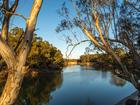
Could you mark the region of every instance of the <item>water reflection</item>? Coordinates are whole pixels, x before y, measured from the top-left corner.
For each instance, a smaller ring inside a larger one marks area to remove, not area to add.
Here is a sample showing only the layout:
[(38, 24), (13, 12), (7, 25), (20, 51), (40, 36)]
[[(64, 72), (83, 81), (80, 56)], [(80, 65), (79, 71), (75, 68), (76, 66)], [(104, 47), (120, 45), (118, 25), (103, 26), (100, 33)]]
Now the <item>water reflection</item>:
[(43, 75), (39, 75), (39, 77), (35, 78), (25, 78), (21, 91), (21, 92), (18, 99), (14, 105), (113, 105), (125, 97), (136, 91), (135, 87), (129, 82), (122, 79), (115, 75), (111, 72), (107, 71), (96, 70), (95, 68), (88, 66), (89, 67), (76, 65), (74, 66), (70, 66), (63, 68), (63, 73), (57, 72), (50, 72), (46, 73)]
[[(97, 71), (96, 75), (98, 76), (102, 76), (100, 77), (104, 80), (108, 79), (108, 76), (110, 78), (110, 82), (112, 85), (119, 86), (124, 86), (126, 83), (125, 79), (121, 79), (124, 78), (126, 77), (124, 77), (120, 78), (119, 75), (115, 74), (114, 73), (110, 71), (109, 73), (109, 71), (101, 70), (97, 70), (91, 66), (80, 66), (81, 70), (93, 70)], [(98, 73), (100, 74), (97, 74)], [(87, 74), (86, 73), (86, 75), (87, 75)]]
[(123, 79), (122, 79), (119, 77), (115, 75), (112, 75), (111, 78), (110, 83), (113, 85), (123, 87), (126, 83), (127, 82)]
[[(64, 69), (63, 76), (63, 83), (60, 89), (55, 90), (57, 91), (52, 92), (53, 100), (50, 100), (48, 104), (49, 105), (113, 105), (125, 97), (136, 91), (136, 90), (131, 83), (124, 80), (120, 78), (117, 78), (114, 74), (113, 76), (112, 72), (96, 70), (94, 68), (90, 67), (79, 66), (75, 65), (77, 66), (68, 67)], [(70, 69), (72, 68), (73, 70)]]
[(105, 79), (107, 78), (107, 72), (106, 71), (102, 71), (102, 78)]
[(25, 78), (24, 82), (23, 83), (23, 89), (22, 87), (21, 92), (17, 101), (15, 105), (42, 105), (43, 103), (47, 103), (53, 98), (50, 93), (51, 93), (51, 92), (56, 90), (56, 88), (60, 88), (60, 87), (62, 83), (62, 78), (61, 73), (57, 72), (58, 73), (48, 73), (42, 76), (41, 74), (39, 77), (35, 78)]

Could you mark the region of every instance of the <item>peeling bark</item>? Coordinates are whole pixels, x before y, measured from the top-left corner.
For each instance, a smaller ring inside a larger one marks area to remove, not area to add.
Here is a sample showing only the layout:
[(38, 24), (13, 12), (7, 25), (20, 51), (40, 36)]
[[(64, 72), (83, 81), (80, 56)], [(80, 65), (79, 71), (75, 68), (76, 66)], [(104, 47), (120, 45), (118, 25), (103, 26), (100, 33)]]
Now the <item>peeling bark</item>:
[[(31, 10), (29, 19), (27, 19), (26, 24), (25, 38), (21, 50), (20, 48), (19, 54), (16, 55), (13, 49), (12, 50), (6, 42), (5, 44), (5, 38), (8, 37), (8, 33), (9, 21), (6, 21), (6, 19), (3, 23), (3, 29), (2, 36), (4, 37), (0, 37), (0, 44), (1, 48), (0, 49), (0, 53), (2, 57), (6, 63), (8, 67), (8, 76), (7, 81), (6, 83), (3, 91), (0, 98), (0, 105), (13, 105), (17, 98), (19, 93), (24, 76), (28, 71), (28, 68), (25, 66), (27, 57), (29, 53), (30, 52), (33, 35), (33, 33), (35, 29), (36, 24), (38, 15), (41, 7), (42, 3), (43, 0), (34, 0), (34, 2)], [(18, 4), (19, 3), (14, 3), (11, 9), (12, 12), (15, 11)], [(15, 0), (15, 2), (18, 2), (18, 0)], [(9, 19), (10, 21), (10, 16)], [(8, 0), (4, 0), (6, 1)]]
[[(13, 104), (16, 100), (20, 90), (21, 86), (24, 76), (25, 75), (20, 72), (16, 72), (12, 73), (9, 72), (8, 76), (7, 81), (3, 90), (3, 92), (0, 99), (0, 105), (13, 105)], [(11, 71), (13, 71), (12, 69)]]

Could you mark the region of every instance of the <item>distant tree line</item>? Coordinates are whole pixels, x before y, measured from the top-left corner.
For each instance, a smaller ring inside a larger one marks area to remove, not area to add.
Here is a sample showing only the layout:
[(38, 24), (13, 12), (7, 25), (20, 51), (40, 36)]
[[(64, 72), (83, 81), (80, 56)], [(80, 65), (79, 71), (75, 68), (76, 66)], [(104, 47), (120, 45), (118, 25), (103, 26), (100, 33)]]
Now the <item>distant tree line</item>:
[[(110, 54), (104, 53), (97, 53), (95, 54), (85, 54), (80, 56), (80, 60), (81, 64), (92, 63), (95, 68), (101, 68), (101, 67), (106, 69), (111, 68), (119, 68), (119, 65), (116, 64), (116, 62)], [(123, 61), (125, 65), (127, 65), (128, 68), (131, 69), (133, 68), (133, 59), (131, 58), (131, 54), (127, 53), (126, 54), (124, 50), (120, 48), (116, 48), (115, 50), (114, 48), (114, 52), (120, 57), (121, 61)]]

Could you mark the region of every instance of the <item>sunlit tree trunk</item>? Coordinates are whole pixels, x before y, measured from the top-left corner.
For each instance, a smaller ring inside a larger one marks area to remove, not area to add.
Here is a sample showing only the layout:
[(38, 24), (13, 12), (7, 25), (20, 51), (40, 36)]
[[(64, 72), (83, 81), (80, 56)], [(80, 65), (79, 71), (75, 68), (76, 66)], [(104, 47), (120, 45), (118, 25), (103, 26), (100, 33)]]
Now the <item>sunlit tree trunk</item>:
[(21, 86), (24, 76), (25, 75), (20, 72), (12, 72), (14, 73), (9, 73), (8, 76), (6, 84), (0, 99), (0, 105), (13, 105), (13, 104), (16, 100), (20, 90)]
[[(22, 47), (17, 55), (9, 46), (6, 42), (5, 40), (5, 36), (8, 37), (8, 36), (4, 34), (2, 36), (4, 37), (0, 37), (0, 44), (1, 48), (0, 49), (0, 53), (2, 57), (6, 63), (8, 68), (8, 77), (4, 88), (0, 98), (0, 105), (13, 105), (17, 98), (19, 93), (24, 76), (28, 71), (28, 67), (26, 65), (25, 67), (27, 57), (30, 51), (31, 47), (32, 40), (33, 36), (33, 32), (35, 31), (35, 28), (37, 20), (38, 14), (40, 10), (42, 4), (42, 0), (34, 0), (34, 2), (30, 13), (30, 17), (27, 19), (26, 24), (26, 28), (24, 36), (25, 36), (24, 42), (22, 43)], [(8, 28), (7, 29), (8, 25), (7, 27), (3, 28), (2, 33), (6, 32)], [(3, 26), (8, 23), (6, 22), (4, 22), (3, 25)], [(3, 0), (6, 1), (8, 0)], [(14, 0), (17, 1), (19, 0)], [(14, 6), (13, 7), (14, 9)]]

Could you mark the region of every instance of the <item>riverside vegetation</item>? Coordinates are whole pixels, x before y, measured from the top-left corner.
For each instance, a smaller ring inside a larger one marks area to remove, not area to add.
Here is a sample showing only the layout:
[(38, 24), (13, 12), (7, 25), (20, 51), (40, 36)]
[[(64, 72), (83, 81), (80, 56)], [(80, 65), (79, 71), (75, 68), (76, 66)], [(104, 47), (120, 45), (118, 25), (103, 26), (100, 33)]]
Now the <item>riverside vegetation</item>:
[[(106, 70), (111, 69), (117, 68), (115, 69), (120, 69), (116, 62), (111, 55), (103, 53), (97, 53), (95, 54), (85, 54), (80, 56), (80, 61), (79, 59), (80, 63), (78, 64), (85, 65), (89, 65), (87, 64), (91, 65), (97, 69), (108, 69)], [(133, 59), (131, 58), (131, 54), (129, 53), (125, 53), (125, 51), (123, 49), (117, 48), (113, 50), (115, 51), (114, 52), (120, 57), (121, 61), (123, 61), (125, 65), (128, 65), (126, 66), (130, 69), (136, 68), (133, 66)]]
[[(136, 72), (140, 72), (140, 20), (139, 22), (140, 16), (140, 10), (139, 8), (140, 4), (139, 0), (79, 0), (68, 0), (73, 5), (69, 5), (68, 1), (63, 3), (61, 8), (58, 11), (62, 19), (56, 28), (56, 32), (68, 31), (73, 34), (66, 36), (66, 42), (68, 45), (67, 49), (72, 46), (72, 50), (78, 45), (83, 42), (88, 41), (90, 45), (94, 48), (94, 51), (100, 51), (103, 56), (98, 58), (104, 58), (103, 61), (107, 59), (103, 57), (108, 55), (109, 60), (106, 62), (112, 63), (116, 62), (118, 66), (117, 67), (122, 74), (129, 79), (129, 80), (134, 86), (138, 90), (140, 90), (140, 85), (139, 80)], [(7, 69), (8, 74), (5, 86), (2, 91), (0, 99), (0, 105), (10, 105), (14, 104), (19, 94), (22, 87), (22, 83), (24, 78), (29, 72), (31, 68), (38, 68), (42, 67), (43, 68), (47, 66), (49, 68), (57, 68), (59, 64), (61, 64), (59, 57), (59, 53), (54, 53), (59, 51), (48, 43), (48, 48), (46, 42), (42, 40), (35, 35), (37, 20), (38, 22), (38, 15), (42, 6), (43, 0), (34, 0), (31, 7), (29, 16), (27, 18), (21, 14), (16, 13), (19, 7), (19, 0), (0, 0), (0, 15), (1, 29), (0, 42), (1, 68)], [(11, 33), (17, 33), (13, 28), (13, 32), (9, 33), (9, 29), (12, 15), (21, 17), (24, 21), (25, 25), (25, 31), (20, 34), (16, 36)], [(129, 59), (123, 60), (123, 57), (120, 57), (119, 54), (116, 54), (115, 49), (122, 49), (126, 52), (124, 53), (128, 59), (130, 55), (130, 61), (124, 62)], [(77, 29), (81, 29), (80, 30), (86, 38), (82, 39), (78, 35)], [(71, 50), (70, 52), (67, 56), (71, 55)], [(45, 50), (49, 48), (51, 50)], [(110, 60), (113, 58), (115, 60)], [(76, 29), (76, 31), (72, 32)], [(109, 56), (113, 56), (110, 58)], [(45, 66), (43, 65), (48, 64)]]
[[(43, 39), (37, 35), (35, 34), (33, 38), (32, 45), (32, 47), (29, 55), (27, 59), (27, 63), (31, 71), (32, 71), (32, 70), (37, 72), (42, 71), (55, 70), (61, 70), (61, 69), (63, 66), (63, 56), (60, 50), (59, 50), (51, 44), (48, 43), (50, 42), (44, 41), (43, 40)], [(18, 52), (21, 47), (22, 46), (17, 46), (17, 42), (18, 44), (23, 42), (23, 38), (24, 38), (23, 36), (24, 32), (22, 28), (14, 27), (16, 28), (10, 29), (12, 30), (8, 33), (10, 34), (9, 43), (17, 53), (18, 53)], [(3, 70), (3, 72), (1, 74), (1, 76), (5, 76), (2, 74), (7, 72), (4, 71), (6, 68), (6, 64), (2, 58), (1, 56), (0, 59), (0, 66), (1, 70)]]

